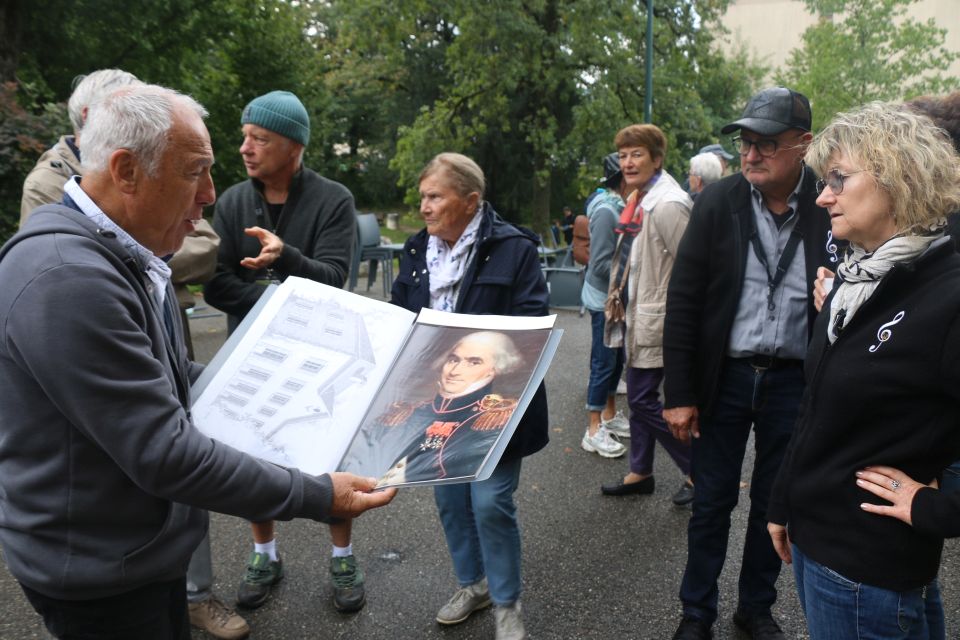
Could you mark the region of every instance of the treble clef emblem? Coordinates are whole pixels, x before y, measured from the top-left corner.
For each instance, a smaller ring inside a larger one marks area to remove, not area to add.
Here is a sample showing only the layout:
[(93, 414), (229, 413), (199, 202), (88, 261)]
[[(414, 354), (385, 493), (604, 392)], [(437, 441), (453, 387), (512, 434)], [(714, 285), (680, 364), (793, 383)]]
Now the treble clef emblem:
[(830, 255), (830, 262), (835, 263), (838, 261), (838, 257), (837, 253), (839, 248), (833, 239), (832, 231), (827, 231), (827, 242), (825, 246), (826, 250)]
[(897, 313), (891, 321), (886, 323), (881, 326), (877, 333), (878, 343), (869, 347), (869, 352), (873, 353), (877, 351), (883, 343), (887, 342), (892, 336), (892, 332), (891, 327), (899, 323), (905, 317), (905, 312), (901, 310), (901, 311)]

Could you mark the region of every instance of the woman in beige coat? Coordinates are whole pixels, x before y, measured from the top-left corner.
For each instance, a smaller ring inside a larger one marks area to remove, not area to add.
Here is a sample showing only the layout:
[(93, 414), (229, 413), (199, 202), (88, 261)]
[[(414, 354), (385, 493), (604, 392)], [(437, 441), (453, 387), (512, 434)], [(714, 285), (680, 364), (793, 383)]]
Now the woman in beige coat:
[(662, 345), (667, 289), (678, 245), (688, 222), (692, 201), (676, 180), (662, 168), (667, 139), (657, 126), (647, 124), (628, 127), (637, 143), (634, 147), (620, 149), (621, 171), (637, 171), (643, 179), (636, 198), (639, 204), (629, 217), (625, 214), (621, 219), (622, 233), (636, 232), (624, 270), (627, 290), (625, 347), (627, 362), (627, 393), (630, 410), (630, 471), (617, 483), (601, 486), (602, 492), (607, 495), (651, 494), (655, 487), (653, 465), (655, 444), (658, 440), (685, 476), (685, 481), (673, 497), (674, 504), (685, 505), (693, 499), (693, 486), (690, 477), (690, 447), (674, 439), (662, 418), (662, 405), (659, 391), (663, 375)]

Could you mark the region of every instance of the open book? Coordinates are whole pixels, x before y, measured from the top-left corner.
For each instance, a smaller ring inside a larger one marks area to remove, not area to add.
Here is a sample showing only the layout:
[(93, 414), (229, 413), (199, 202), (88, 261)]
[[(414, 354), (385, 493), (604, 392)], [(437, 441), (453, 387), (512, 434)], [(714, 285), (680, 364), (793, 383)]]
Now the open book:
[(305, 279), (290, 276), (281, 286), (271, 286), (194, 384), (193, 422), (202, 432), (251, 455), (312, 474), (341, 470), (379, 478), (381, 487), (484, 480), (492, 473), (555, 354), (562, 332), (553, 328), (555, 316), (537, 317), (472, 316), (423, 310), (420, 314)]

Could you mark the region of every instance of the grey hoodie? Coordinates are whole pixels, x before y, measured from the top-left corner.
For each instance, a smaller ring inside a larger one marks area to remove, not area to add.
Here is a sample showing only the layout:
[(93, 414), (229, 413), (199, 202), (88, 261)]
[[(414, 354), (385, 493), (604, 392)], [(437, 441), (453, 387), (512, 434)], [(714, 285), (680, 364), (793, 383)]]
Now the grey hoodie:
[(206, 508), (254, 520), (329, 517), (333, 491), (329, 476), (312, 477), (249, 457), (200, 433), (189, 420), (190, 384), (201, 368), (187, 361), (179, 323), (173, 321), (174, 342), (167, 337), (162, 314), (149, 290), (143, 265), (108, 232), (74, 209), (52, 204), (36, 210), (23, 229), (0, 250), (0, 501), (0, 536), (9, 570), (20, 582), (47, 596), (64, 599), (100, 598), (184, 575), (191, 554), (207, 528)]

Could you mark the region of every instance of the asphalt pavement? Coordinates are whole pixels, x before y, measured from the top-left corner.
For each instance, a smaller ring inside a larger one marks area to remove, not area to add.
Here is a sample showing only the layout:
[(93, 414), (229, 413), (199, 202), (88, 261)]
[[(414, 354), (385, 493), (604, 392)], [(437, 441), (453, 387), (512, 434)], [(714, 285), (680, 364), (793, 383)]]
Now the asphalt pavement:
[[(523, 615), (530, 640), (669, 639), (678, 623), (681, 609), (677, 595), (686, 557), (686, 526), (690, 509), (675, 507), (669, 500), (683, 479), (664, 451), (658, 450), (655, 469), (657, 488), (654, 496), (603, 497), (599, 490), (600, 483), (613, 481), (626, 471), (626, 459), (607, 460), (581, 450), (579, 444), (586, 424), (585, 401), (590, 340), (590, 317), (561, 309), (556, 325), (565, 332), (547, 379), (552, 440), (546, 449), (525, 460), (516, 498), (522, 530), (524, 572)], [(255, 639), (493, 640), (493, 613), (484, 610), (456, 627), (442, 627), (435, 622), (436, 613), (457, 588), (430, 488), (404, 489), (390, 506), (363, 515), (354, 525), (353, 548), (366, 574), (367, 604), (361, 612), (347, 616), (334, 611), (328, 572), (330, 542), (327, 527), (312, 521), (278, 523), (278, 547), (285, 560), (286, 576), (266, 606), (245, 614)], [(248, 524), (241, 519), (213, 513), (211, 523), (216, 593), (231, 603), (253, 544)], [(746, 638), (732, 624), (752, 465), (752, 445), (743, 467), (741, 502), (734, 513), (730, 546), (720, 586), (720, 618), (714, 628), (716, 640)], [(4, 567), (0, 572), (0, 639), (48, 638), (41, 623)], [(947, 638), (960, 638), (960, 547), (948, 541), (941, 577), (947, 612)], [(208, 361), (225, 338), (225, 317), (209, 308), (200, 308), (191, 321), (198, 361)], [(773, 612), (791, 639), (808, 638), (789, 569), (780, 574), (780, 598)], [(195, 629), (194, 640), (211, 638)], [(625, 397), (619, 396), (618, 405), (626, 411)]]

